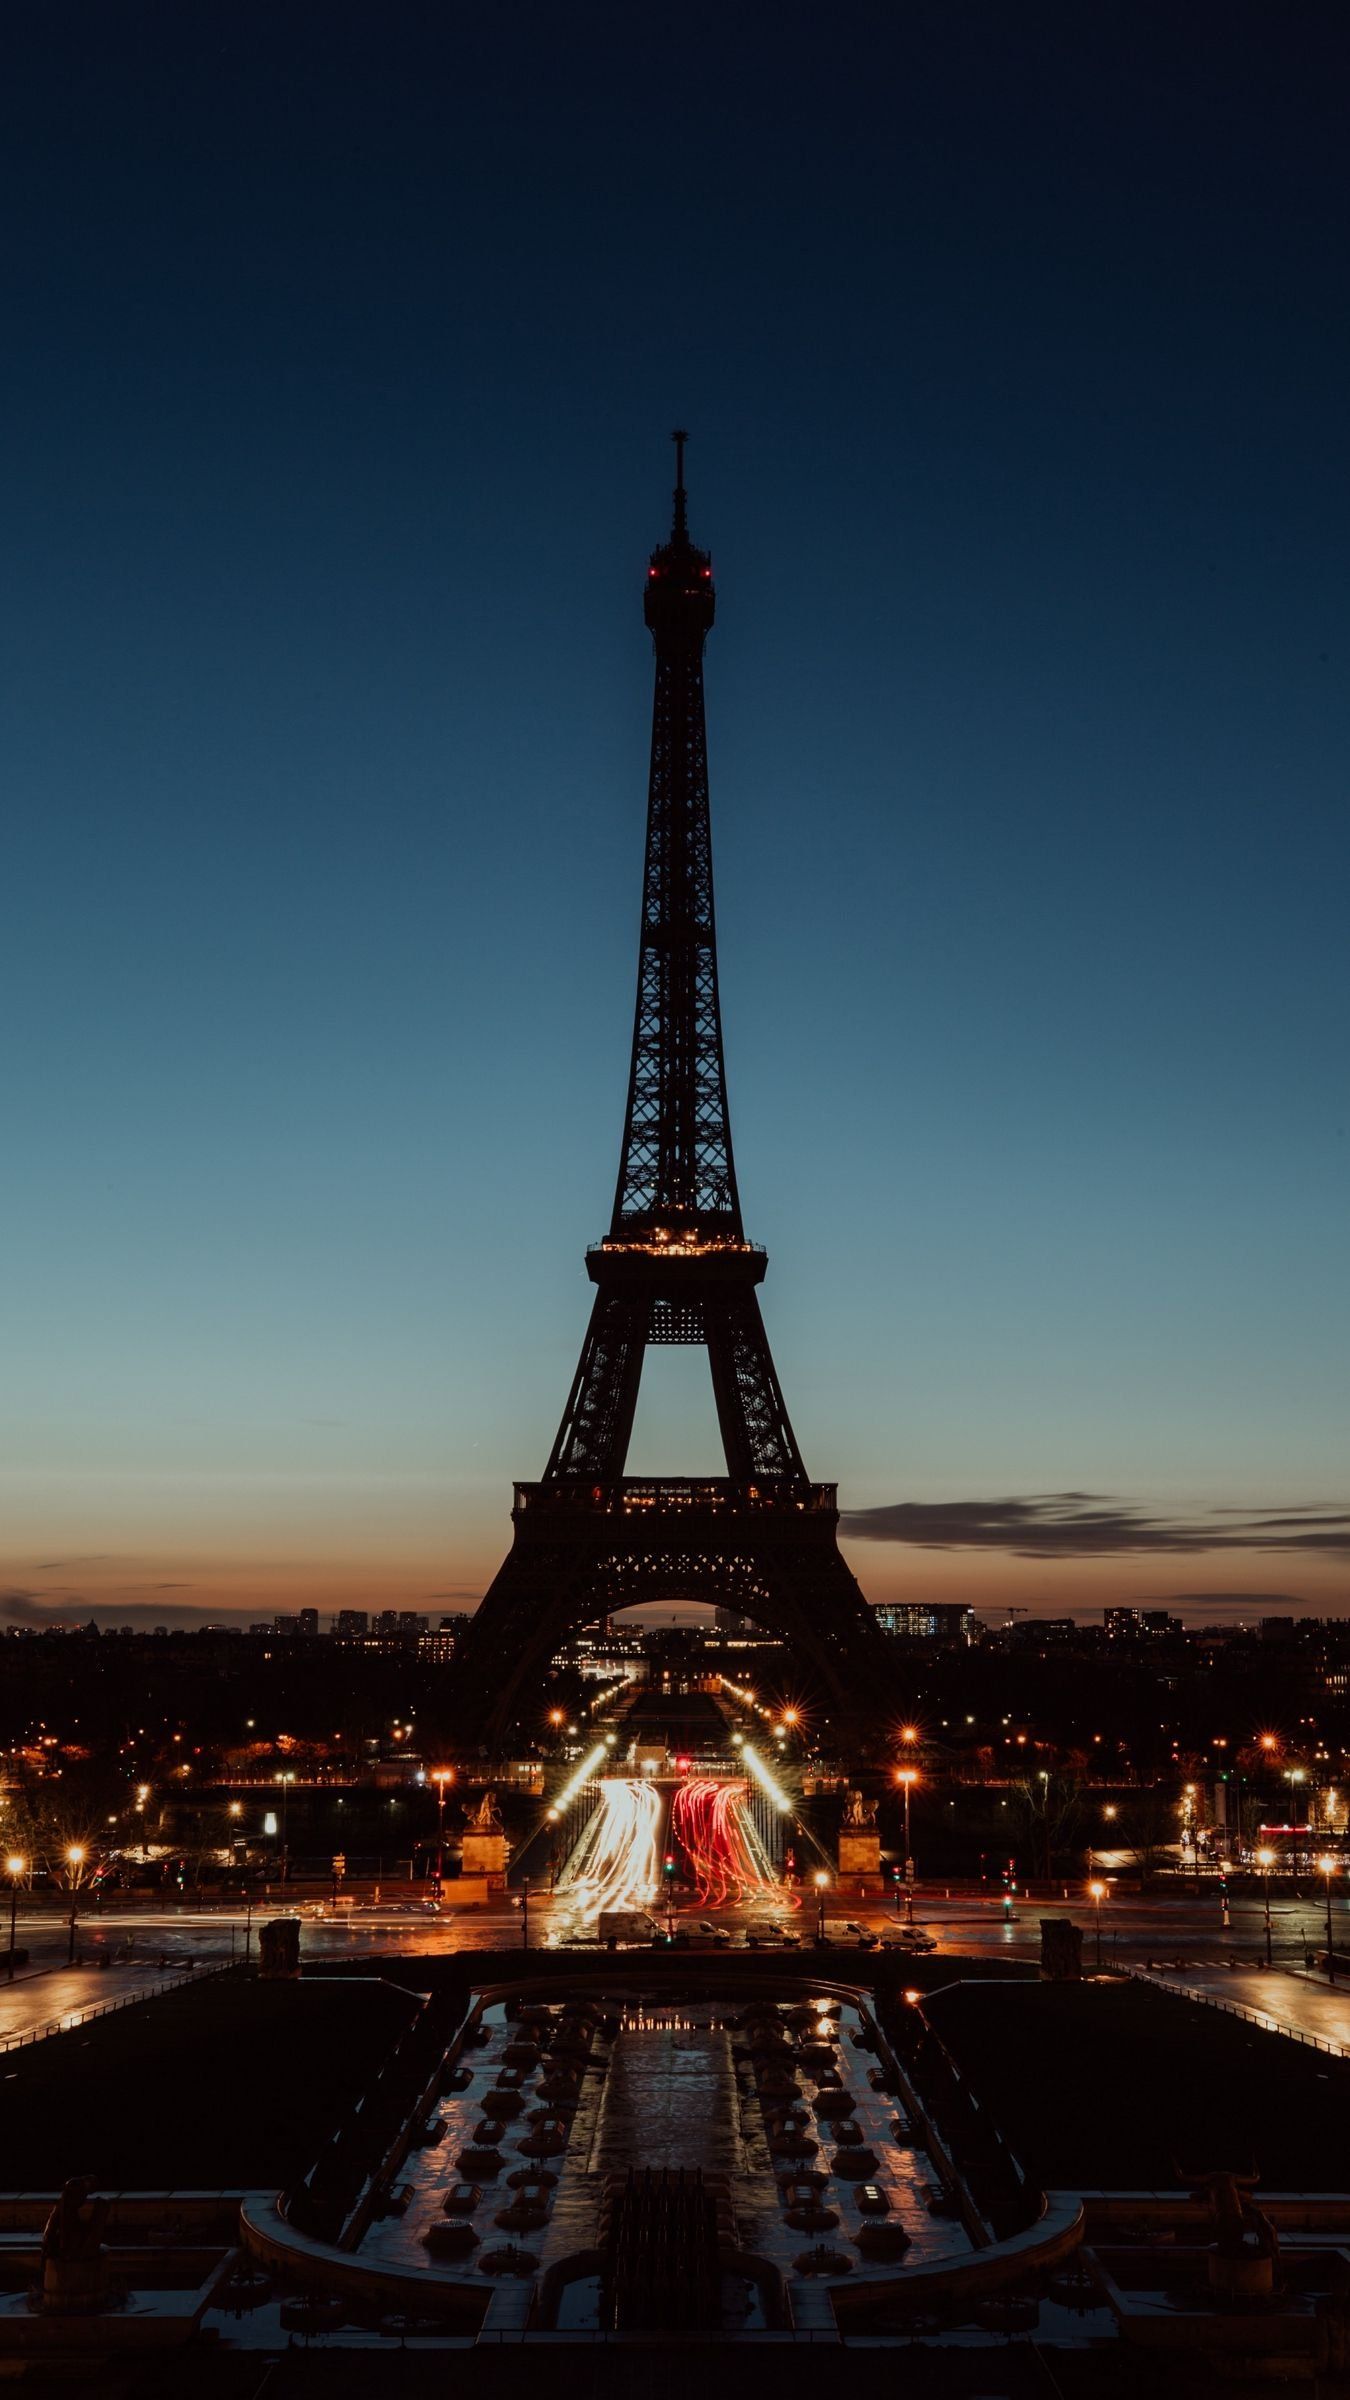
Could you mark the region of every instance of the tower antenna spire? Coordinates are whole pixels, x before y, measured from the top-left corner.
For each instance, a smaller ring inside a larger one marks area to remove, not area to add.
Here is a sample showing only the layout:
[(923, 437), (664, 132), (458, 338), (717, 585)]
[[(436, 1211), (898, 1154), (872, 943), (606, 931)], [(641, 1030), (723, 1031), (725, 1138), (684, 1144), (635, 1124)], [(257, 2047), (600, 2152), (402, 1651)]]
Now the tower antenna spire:
[(676, 429), (671, 436), (676, 448), (676, 481), (674, 497), (673, 539), (687, 539), (687, 494), (684, 483), (684, 447), (689, 437), (686, 429)]

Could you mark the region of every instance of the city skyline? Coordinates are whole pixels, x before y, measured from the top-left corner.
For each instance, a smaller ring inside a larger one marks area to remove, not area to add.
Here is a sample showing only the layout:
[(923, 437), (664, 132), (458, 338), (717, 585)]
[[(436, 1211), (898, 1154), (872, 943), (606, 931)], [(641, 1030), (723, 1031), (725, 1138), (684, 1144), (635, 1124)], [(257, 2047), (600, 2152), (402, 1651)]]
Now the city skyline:
[[(500, 36), (396, 27), (380, 60), (385, 113), (368, 114), (360, 41), (338, 29), (321, 76), (283, 27), (232, 41), (223, 17), (148, 37), (90, 22), (82, 67), (34, 21), (19, 33), (30, 118), (10, 144), (20, 219), (7, 639), (16, 683), (17, 934), (7, 958), (10, 1118), (0, 1622), (473, 1602), (501, 1560), (513, 1480), (539, 1474), (586, 1318), (581, 1253), (608, 1216), (630, 1016), (650, 676), (640, 577), (667, 500), (666, 426), (687, 418), (695, 527), (717, 562), (720, 616), (706, 667), (728, 1069), (748, 1234), (770, 1249), (764, 1313), (809, 1471), (840, 1482), (845, 1552), (866, 1593), (1083, 1615), (1130, 1602), (1210, 1616), (1350, 1607), (1346, 1421), (1343, 462), (1344, 312), (1326, 306), (1345, 170), (1313, 53), (1270, 60), (1240, 23), (1223, 52), (1183, 27), (1166, 77), (1132, 78), (1126, 30), (952, 43), (923, 12), (893, 32), (873, 91), (790, 10), (775, 55), (724, 31), (718, 57), (739, 117), (728, 145), (687, 61), (663, 62), (655, 122), (687, 129), (700, 201), (653, 180), (624, 106), (655, 35), (549, 37), (522, 67)], [(640, 1404), (632, 1471), (699, 1472), (716, 1462), (705, 1367), (667, 1353)], [(514, 149), (499, 157), (473, 120), (511, 98)], [(790, 139), (812, 145), (805, 184), (783, 165)], [(230, 228), (267, 226), (266, 268)], [(634, 205), (613, 213), (616, 144)]]

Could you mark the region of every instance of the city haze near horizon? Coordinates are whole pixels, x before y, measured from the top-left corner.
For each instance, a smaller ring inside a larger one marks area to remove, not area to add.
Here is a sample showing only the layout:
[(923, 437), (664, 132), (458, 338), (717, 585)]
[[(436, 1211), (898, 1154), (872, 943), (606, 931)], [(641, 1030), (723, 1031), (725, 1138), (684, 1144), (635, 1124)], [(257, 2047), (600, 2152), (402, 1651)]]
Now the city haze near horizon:
[[(921, 10), (879, 40), (816, 48), (806, 12), (786, 11), (774, 53), (707, 18), (674, 62), (654, 29), (596, 17), (520, 52), (493, 28), (331, 29), (322, 62), (278, 25), (205, 9), (193, 21), (80, 19), (78, 66), (54, 16), (20, 29), (8, 169), (19, 219), (7, 646), (15, 665), (16, 932), (7, 956), (10, 1116), (0, 1621), (178, 1622), (299, 1608), (471, 1606), (506, 1549), (511, 1480), (540, 1471), (586, 1321), (581, 1252), (608, 1218), (628, 1047), (650, 682), (640, 577), (668, 515), (667, 425), (688, 420), (692, 529), (715, 554), (720, 612), (707, 663), (724, 1017), (746, 1227), (771, 1253), (764, 1312), (808, 1465), (840, 1483), (845, 1551), (867, 1594), (1084, 1616), (1123, 1602), (1209, 1620), (1345, 1608), (1350, 1592), (1346, 1469), (1345, 464), (1344, 161), (1315, 39), (1293, 60), (1200, 12), (1141, 76), (1127, 26), (980, 22), (975, 43)], [(704, 1362), (661, 1359), (640, 1404), (633, 1472), (716, 1467)], [(677, 126), (688, 182), (659, 167)]]

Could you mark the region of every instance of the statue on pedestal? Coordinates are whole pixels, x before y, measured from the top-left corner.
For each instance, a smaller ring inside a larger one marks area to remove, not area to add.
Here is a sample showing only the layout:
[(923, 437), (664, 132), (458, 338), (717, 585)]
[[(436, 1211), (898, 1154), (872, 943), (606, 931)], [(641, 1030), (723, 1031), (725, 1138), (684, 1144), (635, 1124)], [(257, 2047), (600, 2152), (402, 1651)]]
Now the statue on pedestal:
[(841, 1878), (858, 1877), (860, 1896), (865, 1895), (867, 1879), (880, 1875), (880, 1837), (877, 1825), (877, 1802), (865, 1799), (861, 1790), (850, 1788), (840, 1826), (838, 1849), (838, 1865)]
[(1216, 2296), (1234, 2301), (1269, 2297), (1274, 2291), (1280, 2240), (1272, 2221), (1249, 2197), (1260, 2179), (1255, 2171), (1244, 2175), (1224, 2170), (1189, 2176), (1178, 2167), (1179, 2178), (1197, 2197), (1209, 2200), (1216, 2239), (1209, 2253), (1209, 2283)]
[(462, 1874), (466, 1877), (486, 1877), (490, 1889), (503, 1889), (509, 1848), (504, 1823), (494, 1790), (485, 1788), (476, 1808), (465, 1808), (466, 1828), (461, 1847)]
[(45, 2314), (96, 2313), (111, 2304), (112, 2292), (107, 2256), (101, 2237), (110, 2206), (108, 2198), (93, 2198), (94, 2178), (83, 2176), (68, 2179), (47, 2221), (41, 2244), (42, 2276), (39, 2305)]
[(504, 1826), (494, 1790), (490, 1787), (484, 1790), (476, 1809), (465, 1809), (464, 1813), (470, 1830), (475, 1833), (498, 1834), (503, 1832)]

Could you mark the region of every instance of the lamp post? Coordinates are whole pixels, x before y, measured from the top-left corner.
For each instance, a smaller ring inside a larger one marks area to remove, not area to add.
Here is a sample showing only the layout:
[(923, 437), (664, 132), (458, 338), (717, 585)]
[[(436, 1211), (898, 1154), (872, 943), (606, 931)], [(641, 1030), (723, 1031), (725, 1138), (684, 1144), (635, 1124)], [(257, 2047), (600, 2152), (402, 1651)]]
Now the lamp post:
[[(1285, 1770), (1284, 1778), (1291, 1788), (1290, 1799), (1290, 1823), (1296, 1837), (1300, 1827), (1298, 1813), (1298, 1788), (1306, 1779), (1306, 1773), (1301, 1767)], [(1295, 1873), (1300, 1871), (1298, 1863), (1302, 1846), (1296, 1838), (1294, 1842)]]
[(17, 1854), (7, 1857), (6, 1869), (11, 1881), (11, 1898), (7, 1981), (13, 1982), (16, 1970), (16, 1936), (18, 1892), (20, 1880), (25, 1872), (27, 1863), (25, 1858)]
[(1262, 1873), (1264, 1909), (1265, 1962), (1268, 1970), (1272, 1967), (1272, 1931), (1270, 1897), (1270, 1869), (1274, 1862), (1274, 1852), (1268, 1848), (1260, 1848), (1256, 1853), (1256, 1862)]
[(822, 1944), (825, 1939), (825, 1895), (829, 1879), (827, 1874), (822, 1870), (817, 1870), (814, 1877), (817, 1893), (817, 1941)]
[(73, 1844), (66, 1851), (66, 1860), (71, 1873), (68, 1955), (67, 1964), (73, 1966), (75, 1959), (75, 1948), (78, 1896), (78, 1874), (86, 1855), (83, 1845)]
[(293, 1772), (282, 1772), (277, 1774), (276, 1779), (281, 1787), (281, 1858), (280, 1879), (283, 1889), (288, 1881), (288, 1826), (287, 1805), (289, 1785), (295, 1780)]
[(521, 1902), (522, 1922), (522, 1947), (527, 1950), (530, 1946), (529, 1937), (529, 1920), (530, 1878), (525, 1876), (522, 1880)]
[(453, 1780), (453, 1770), (443, 1768), (434, 1771), (433, 1775), (437, 1796), (437, 1835), (436, 1880), (438, 1887), (443, 1883), (443, 1837), (446, 1782)]
[(918, 1780), (917, 1769), (907, 1768), (897, 1770), (897, 1778), (903, 1790), (903, 1844), (906, 1915), (907, 1924), (913, 1925), (913, 1882), (914, 1876), (911, 1835), (911, 1795), (913, 1786)]
[(1337, 1872), (1338, 1862), (1333, 1856), (1325, 1855), (1318, 1860), (1318, 1867), (1324, 1878), (1326, 1915), (1327, 1965), (1329, 1982), (1334, 1985), (1336, 1980), (1334, 1952), (1332, 1910), (1332, 1877)]
[(1096, 1970), (1099, 1974), (1102, 1969), (1102, 1934), (1101, 1905), (1107, 1889), (1106, 1885), (1100, 1881), (1092, 1881), (1088, 1887), (1089, 1895), (1095, 1903), (1095, 1928)]

